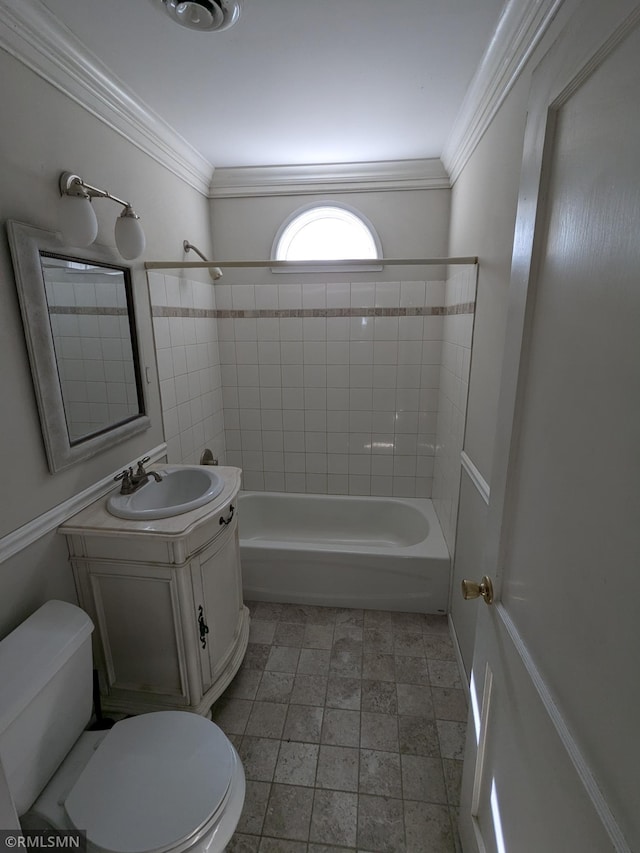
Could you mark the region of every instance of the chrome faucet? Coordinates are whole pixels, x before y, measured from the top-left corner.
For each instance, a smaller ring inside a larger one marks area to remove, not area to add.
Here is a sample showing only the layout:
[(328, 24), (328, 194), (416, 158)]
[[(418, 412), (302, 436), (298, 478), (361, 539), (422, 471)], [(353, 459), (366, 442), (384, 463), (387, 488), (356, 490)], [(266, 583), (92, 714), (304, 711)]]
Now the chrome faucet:
[(161, 482), (162, 476), (157, 472), (153, 471), (147, 472), (144, 467), (144, 464), (150, 461), (150, 457), (145, 457), (138, 461), (135, 474), (132, 467), (126, 469), (114, 477), (116, 481), (122, 480), (122, 485), (119, 493), (126, 495), (131, 494), (148, 482), (150, 476), (154, 478), (157, 483)]

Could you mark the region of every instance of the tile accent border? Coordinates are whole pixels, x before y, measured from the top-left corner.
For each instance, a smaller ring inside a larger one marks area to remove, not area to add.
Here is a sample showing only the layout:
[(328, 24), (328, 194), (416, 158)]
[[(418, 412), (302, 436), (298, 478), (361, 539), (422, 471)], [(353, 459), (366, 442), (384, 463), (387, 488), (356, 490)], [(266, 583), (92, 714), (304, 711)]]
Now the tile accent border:
[(463, 314), (473, 314), (475, 310), (475, 302), (466, 302), (461, 304), (445, 306), (400, 307), (326, 308), (274, 309), (232, 309), (228, 310), (181, 307), (152, 306), (152, 317), (170, 317), (221, 319), (269, 318), (318, 318), (341, 317), (398, 317), (421, 316), (449, 316)]
[(49, 314), (64, 315), (82, 315), (105, 316), (128, 316), (128, 309), (123, 307), (87, 306), (67, 306), (57, 305), (48, 307)]

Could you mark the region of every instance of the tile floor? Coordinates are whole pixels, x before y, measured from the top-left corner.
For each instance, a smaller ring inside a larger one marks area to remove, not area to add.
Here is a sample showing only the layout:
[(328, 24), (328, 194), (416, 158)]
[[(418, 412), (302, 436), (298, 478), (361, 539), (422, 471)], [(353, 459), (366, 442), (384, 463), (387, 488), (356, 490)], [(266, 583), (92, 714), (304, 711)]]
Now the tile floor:
[(252, 617), (248, 651), (237, 676), (213, 708), (212, 716), (235, 744), (243, 762), (247, 783), (245, 807), (227, 853), (454, 853), (456, 845), (455, 821), (459, 795), (467, 709), (445, 617), (414, 614), (311, 606), (248, 602)]

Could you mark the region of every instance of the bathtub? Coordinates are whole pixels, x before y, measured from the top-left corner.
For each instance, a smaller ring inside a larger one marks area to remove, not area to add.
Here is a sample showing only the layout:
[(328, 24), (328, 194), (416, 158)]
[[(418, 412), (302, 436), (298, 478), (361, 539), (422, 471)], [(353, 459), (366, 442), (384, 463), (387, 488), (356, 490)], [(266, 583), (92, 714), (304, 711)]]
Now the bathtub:
[(434, 613), (446, 613), (449, 593), (450, 557), (432, 502), (426, 499), (342, 496), (269, 492), (240, 492), (239, 499), (240, 547), (244, 597), (249, 600), (255, 600)]

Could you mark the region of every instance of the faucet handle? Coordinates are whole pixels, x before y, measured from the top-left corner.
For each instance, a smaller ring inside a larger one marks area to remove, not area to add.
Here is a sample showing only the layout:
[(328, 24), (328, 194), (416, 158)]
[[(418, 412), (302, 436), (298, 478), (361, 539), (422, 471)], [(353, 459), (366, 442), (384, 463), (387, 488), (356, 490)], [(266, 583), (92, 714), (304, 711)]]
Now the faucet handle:
[(146, 456), (137, 462), (137, 469), (136, 474), (140, 476), (145, 476), (146, 472), (144, 468), (144, 464), (150, 461), (150, 457)]
[(128, 494), (132, 492), (133, 487), (131, 478), (133, 474), (133, 470), (130, 466), (129, 468), (124, 470), (113, 478), (115, 482), (116, 481), (122, 480), (121, 494)]

